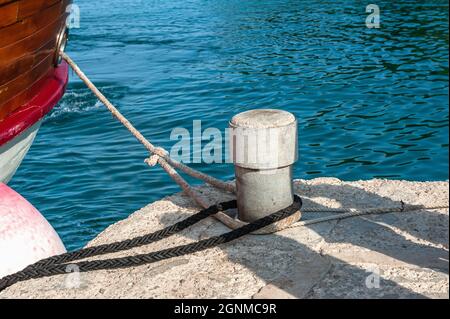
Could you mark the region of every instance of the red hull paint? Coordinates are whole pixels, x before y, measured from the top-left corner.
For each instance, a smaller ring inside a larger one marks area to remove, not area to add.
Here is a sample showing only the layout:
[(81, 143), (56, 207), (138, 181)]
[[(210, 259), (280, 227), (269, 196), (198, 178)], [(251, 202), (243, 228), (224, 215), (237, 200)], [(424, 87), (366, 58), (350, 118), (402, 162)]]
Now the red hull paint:
[(68, 65), (64, 60), (58, 67), (53, 69), (49, 75), (40, 83), (33, 88), (34, 92), (34, 97), (29, 101), (0, 122), (0, 146), (8, 142), (30, 127), (46, 115), (58, 102), (63, 97), (68, 80)]

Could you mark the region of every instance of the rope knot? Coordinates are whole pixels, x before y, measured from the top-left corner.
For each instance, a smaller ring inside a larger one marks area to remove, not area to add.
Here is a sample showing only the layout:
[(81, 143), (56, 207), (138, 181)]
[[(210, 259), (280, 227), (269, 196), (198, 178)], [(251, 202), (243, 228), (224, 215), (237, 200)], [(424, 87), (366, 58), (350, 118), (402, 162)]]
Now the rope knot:
[(158, 163), (160, 157), (161, 158), (162, 158), (168, 155), (168, 152), (164, 149), (160, 147), (155, 147), (153, 151), (153, 155), (152, 155), (148, 158), (144, 160), (144, 162), (153, 167), (154, 166)]
[(159, 155), (153, 155), (143, 161), (148, 164), (148, 165), (152, 167), (156, 165), (157, 164), (160, 157)]
[(165, 157), (165, 156), (169, 155), (168, 150), (167, 152), (164, 148), (160, 147), (155, 147), (154, 152), (154, 154), (161, 157)]

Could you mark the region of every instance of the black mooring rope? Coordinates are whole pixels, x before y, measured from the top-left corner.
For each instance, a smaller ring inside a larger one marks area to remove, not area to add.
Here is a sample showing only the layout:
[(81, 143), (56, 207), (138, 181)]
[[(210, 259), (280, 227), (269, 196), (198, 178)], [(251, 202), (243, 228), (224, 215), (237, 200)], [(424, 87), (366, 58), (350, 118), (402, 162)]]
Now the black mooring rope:
[[(78, 259), (125, 250), (155, 242), (179, 232), (195, 224), (203, 219), (216, 213), (236, 207), (237, 205), (235, 200), (211, 206), (184, 220), (153, 233), (127, 240), (81, 249), (77, 251), (67, 253), (47, 258), (37, 262), (14, 274), (6, 276), (0, 280), (0, 292), (10, 286), (21, 281), (67, 273), (66, 269), (68, 265), (67, 263)], [(224, 234), (189, 244), (144, 254), (101, 260), (86, 261), (75, 263), (80, 272), (109, 269), (123, 268), (141, 265), (175, 257), (193, 253), (217, 246), (229, 242), (288, 217), (296, 212), (296, 209), (291, 209), (294, 205), (300, 208), (302, 204), (301, 198), (295, 195), (293, 205), (270, 215), (257, 220), (244, 226)]]

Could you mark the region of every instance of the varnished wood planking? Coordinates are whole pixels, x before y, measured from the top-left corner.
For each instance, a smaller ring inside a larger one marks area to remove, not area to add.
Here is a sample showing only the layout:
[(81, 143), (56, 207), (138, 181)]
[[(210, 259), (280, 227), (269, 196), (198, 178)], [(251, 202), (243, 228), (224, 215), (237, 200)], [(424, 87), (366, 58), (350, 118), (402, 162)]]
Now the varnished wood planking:
[(52, 57), (51, 55), (43, 60), (37, 65), (29, 71), (22, 74), (18, 77), (11, 81), (1, 86), (0, 87), (0, 101), (6, 101), (13, 97), (17, 92), (30, 86), (52, 66)]
[[(53, 61), (53, 55), (49, 55), (31, 70), (23, 74), (17, 78), (13, 81), (2, 86), (0, 86), (0, 101), (5, 101), (6, 103), (10, 100), (16, 98), (17, 93), (25, 90), (29, 88), (37, 81), (51, 70)], [(11, 110), (7, 109), (2, 105), (0, 109), (0, 120), (4, 118)], [(25, 103), (27, 101), (22, 101), (19, 106)]]
[(62, 14), (65, 14), (65, 10), (66, 6), (70, 3), (70, 0), (66, 0), (55, 4), (34, 15), (6, 27), (0, 28), (0, 48), (4, 47), (20, 40), (36, 32), (57, 19), (60, 19)]
[[(24, 40), (28, 42), (26, 46), (19, 42), (15, 44), (19, 47), (12, 45), (4, 48), (4, 52), (0, 49), (0, 73), (0, 85), (1, 85), (11, 80), (15, 77), (28, 70), (33, 65), (29, 63), (36, 63), (42, 56), (55, 51), (56, 41), (56, 35), (61, 28), (63, 23), (61, 21), (65, 19), (66, 15), (64, 12), (63, 16), (59, 16), (56, 20), (53, 21), (53, 26), (49, 25), (54, 31), (51, 37), (38, 37), (39, 40), (48, 41), (42, 45), (40, 41), (32, 43), (32, 39), (36, 39), (31, 36)], [(20, 47), (23, 51), (19, 52)], [(2, 57), (2, 52), (5, 53)]]
[(61, 2), (61, 0), (20, 0), (9, 3), (0, 4), (0, 27), (2, 27), (10, 25), (20, 21), (27, 17), (28, 17), (40, 12), (46, 8), (50, 7), (56, 3)]
[(50, 40), (53, 39), (56, 41), (57, 34), (62, 26), (62, 21), (57, 20), (39, 31), (11, 45), (1, 48), (0, 49), (0, 68), (4, 67), (8, 65), (22, 57), (28, 54), (31, 54), (41, 47)]
[(29, 87), (21, 91), (16, 95), (0, 106), (0, 121), (1, 121), (14, 111), (19, 108), (34, 97), (42, 86), (48, 77), (48, 74), (51, 74), (53, 68), (50, 68), (47, 73), (45, 73), (34, 83)]
[(51, 40), (40, 48), (31, 54), (26, 55), (14, 62), (4, 67), (0, 68), (0, 86), (5, 84), (11, 81), (15, 78), (26, 72), (36, 65), (42, 60), (49, 55), (54, 53), (55, 41)]
[(5, 4), (18, 1), (19, 0), (0, 0), (0, 6)]
[(18, 18), (21, 19), (35, 14), (56, 3), (62, 1), (60, 0), (20, 0), (19, 3), (19, 9)]
[(3, 4), (0, 8), (0, 27), (3, 27), (14, 23), (18, 20), (19, 14), (19, 2), (14, 2), (4, 5)]
[[(62, 21), (66, 20), (67, 14), (65, 11), (66, 6), (72, 1), (64, 0), (45, 9), (40, 13), (33, 16), (23, 21), (7, 27), (0, 30), (0, 85), (4, 84), (28, 70), (39, 62), (43, 58), (48, 55), (55, 46), (56, 38), (56, 33), (60, 30)], [(48, 36), (37, 34), (35, 31), (47, 33), (52, 31), (44, 28), (53, 29), (54, 35), (48, 40)], [(2, 48), (1, 44), (15, 39), (21, 36), (21, 40)], [(23, 38), (23, 35), (29, 33), (27, 38)], [(42, 40), (48, 42), (42, 44)], [(23, 52), (19, 52), (22, 48)]]
[(0, 28), (0, 36), (5, 35), (0, 40), (4, 46), (0, 46), (0, 121), (16, 109), (24, 104), (36, 94), (47, 76), (53, 70), (53, 57), (56, 41), (56, 35), (65, 22), (67, 15), (65, 8), (73, 1), (69, 0), (21, 0), (13, 2), (19, 4), (19, 20), (14, 24)]

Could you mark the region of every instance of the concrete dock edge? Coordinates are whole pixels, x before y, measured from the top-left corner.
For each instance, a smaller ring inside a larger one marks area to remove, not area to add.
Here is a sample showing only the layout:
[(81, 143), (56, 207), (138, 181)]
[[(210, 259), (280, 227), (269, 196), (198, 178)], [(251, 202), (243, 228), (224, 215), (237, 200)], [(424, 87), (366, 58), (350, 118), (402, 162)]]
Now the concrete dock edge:
[[(289, 229), (270, 235), (250, 235), (231, 243), (201, 252), (132, 268), (68, 274), (17, 283), (0, 294), (0, 298), (449, 298), (449, 209), (439, 209), (365, 216)], [(347, 207), (358, 208), (381, 207), (397, 207), (400, 201), (417, 205), (449, 205), (449, 181), (421, 182), (376, 179), (364, 181), (345, 182), (334, 178), (317, 178), (310, 180), (295, 180), (294, 192), (303, 197), (305, 207)], [(87, 245), (90, 246), (127, 239), (151, 232), (185, 218), (199, 210), (186, 195), (178, 193), (150, 204), (107, 228)], [(128, 251), (97, 257), (106, 258), (144, 253), (196, 241), (226, 232), (227, 228), (214, 218), (208, 218), (191, 228), (160, 242)], [(200, 186), (199, 190), (212, 202), (228, 200), (232, 196), (207, 186)], [(308, 219), (328, 215), (330, 213), (304, 213), (302, 219)]]

